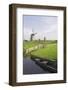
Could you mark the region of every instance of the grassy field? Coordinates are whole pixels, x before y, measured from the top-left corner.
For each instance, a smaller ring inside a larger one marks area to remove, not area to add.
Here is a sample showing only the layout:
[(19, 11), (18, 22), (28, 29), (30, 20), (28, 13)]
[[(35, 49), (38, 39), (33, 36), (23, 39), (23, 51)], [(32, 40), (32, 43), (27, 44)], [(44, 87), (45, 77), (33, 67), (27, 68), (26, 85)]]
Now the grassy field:
[(22, 46), (26, 49), (33, 47), (39, 44), (45, 44), (43, 45), (47, 44), (51, 44), (56, 43), (56, 40), (50, 41), (52, 40), (48, 40), (45, 42), (41, 40), (40, 42), (35, 40), (36, 41), (24, 41), (24, 45), (23, 43), (24, 46)]
[(48, 59), (54, 61), (57, 59), (57, 44), (49, 44), (45, 47), (47, 48), (42, 48), (32, 52), (31, 54), (39, 57)]
[(57, 60), (57, 41), (56, 40), (52, 41), (51, 40), (49, 41), (45, 41), (47, 42), (42, 41), (38, 42), (40, 41), (24, 41), (24, 49), (27, 49), (35, 46), (41, 43), (42, 45), (43, 43), (45, 47), (43, 48), (41, 48), (31, 52), (31, 54), (39, 57), (48, 59), (53, 61)]
[(35, 46), (39, 44), (39, 42), (37, 41), (24, 41), (24, 48), (27, 49)]

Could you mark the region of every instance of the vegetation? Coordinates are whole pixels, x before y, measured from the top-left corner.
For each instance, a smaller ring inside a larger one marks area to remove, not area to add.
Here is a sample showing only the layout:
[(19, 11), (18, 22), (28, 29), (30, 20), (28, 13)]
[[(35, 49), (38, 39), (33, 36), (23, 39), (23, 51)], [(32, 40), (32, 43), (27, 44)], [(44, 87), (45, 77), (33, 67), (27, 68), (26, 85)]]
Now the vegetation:
[(35, 40), (31, 41), (24, 41), (24, 50), (25, 48), (24, 53), (26, 49), (33, 47), (40, 44), (42, 44), (46, 47), (38, 49), (31, 52), (31, 54), (42, 58), (46, 58), (46, 59), (54, 61), (57, 60), (57, 40), (45, 40), (47, 41), (39, 40)]
[(55, 40), (46, 40), (45, 42), (42, 40), (38, 40), (28, 41), (24, 40), (24, 48), (27, 49), (35, 46), (39, 44), (50, 44), (57, 43), (57, 41)]
[(31, 54), (39, 57), (48, 59), (54, 61), (57, 59), (57, 44), (49, 44), (44, 48), (42, 48), (32, 52)]
[(24, 48), (27, 49), (35, 46), (41, 43), (42, 43), (42, 41), (40, 42), (36, 40), (32, 41), (24, 41)]

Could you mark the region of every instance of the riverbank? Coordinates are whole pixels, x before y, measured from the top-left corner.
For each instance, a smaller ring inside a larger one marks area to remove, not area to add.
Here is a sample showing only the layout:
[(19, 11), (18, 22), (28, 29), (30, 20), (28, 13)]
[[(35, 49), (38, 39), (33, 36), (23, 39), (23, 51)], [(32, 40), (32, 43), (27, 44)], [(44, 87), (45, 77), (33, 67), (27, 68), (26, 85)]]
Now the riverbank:
[(36, 56), (31, 55), (31, 59), (37, 63), (42, 69), (47, 70), (52, 73), (57, 73), (57, 60), (53, 61), (50, 60), (45, 58), (41, 58)]
[[(24, 46), (24, 51), (25, 49), (24, 54), (24, 58), (25, 58), (23, 62), (24, 62), (24, 66), (23, 64), (24, 68), (23, 67), (24, 74), (37, 74), (41, 73), (41, 74), (44, 72), (39, 72), (41, 69), (44, 71), (45, 74), (47, 70), (49, 73), (57, 73), (57, 41), (48, 41), (44, 42), (40, 41), (42, 42), (34, 41), (26, 41), (25, 45)], [(38, 68), (39, 66), (40, 70), (39, 70), (35, 68)], [(35, 69), (36, 70), (38, 71), (36, 73)], [(31, 70), (32, 68), (33, 70), (34, 71)]]

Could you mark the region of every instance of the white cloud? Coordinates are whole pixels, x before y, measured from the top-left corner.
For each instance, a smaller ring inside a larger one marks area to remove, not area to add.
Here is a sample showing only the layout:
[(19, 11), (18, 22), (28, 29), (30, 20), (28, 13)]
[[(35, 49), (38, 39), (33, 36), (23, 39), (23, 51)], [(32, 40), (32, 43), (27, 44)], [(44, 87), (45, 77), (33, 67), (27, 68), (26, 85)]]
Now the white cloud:
[[(28, 40), (30, 39), (30, 36), (32, 32), (32, 26), (34, 30), (34, 33), (37, 33), (35, 36), (34, 39), (43, 39), (45, 36), (47, 39), (49, 39), (49, 40), (55, 40), (56, 39), (57, 40), (58, 29), (57, 29), (58, 26), (57, 26), (57, 17), (48, 17), (48, 16), (45, 16), (45, 17), (40, 17), (38, 20), (38, 21), (35, 20), (34, 22), (35, 24), (34, 25), (30, 21), (28, 21), (29, 23), (25, 23), (25, 27), (24, 27), (24, 39), (27, 39)], [(26, 26), (28, 26), (27, 28)], [(31, 23), (29, 24), (29, 23)], [(35, 17), (34, 17), (35, 18)], [(37, 17), (36, 17), (37, 18)], [(36, 22), (36, 23), (35, 22)], [(26, 24), (27, 24), (27, 25)]]

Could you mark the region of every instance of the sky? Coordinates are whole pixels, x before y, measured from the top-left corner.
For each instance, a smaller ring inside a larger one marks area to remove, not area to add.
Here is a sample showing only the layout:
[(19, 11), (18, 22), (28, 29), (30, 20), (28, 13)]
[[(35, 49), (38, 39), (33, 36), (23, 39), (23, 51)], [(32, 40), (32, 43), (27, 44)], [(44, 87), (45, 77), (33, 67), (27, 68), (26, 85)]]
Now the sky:
[(39, 39), (43, 40), (45, 36), (47, 40), (57, 40), (58, 36), (57, 38), (58, 31), (58, 27), (57, 23), (58, 21), (58, 17), (56, 16), (42, 16), (38, 15), (40, 16), (36, 15), (24, 15), (23, 17), (24, 27), (23, 25), (24, 29), (24, 39), (26, 40), (30, 40), (30, 36), (32, 33), (36, 33), (36, 36), (35, 34), (34, 39)]

